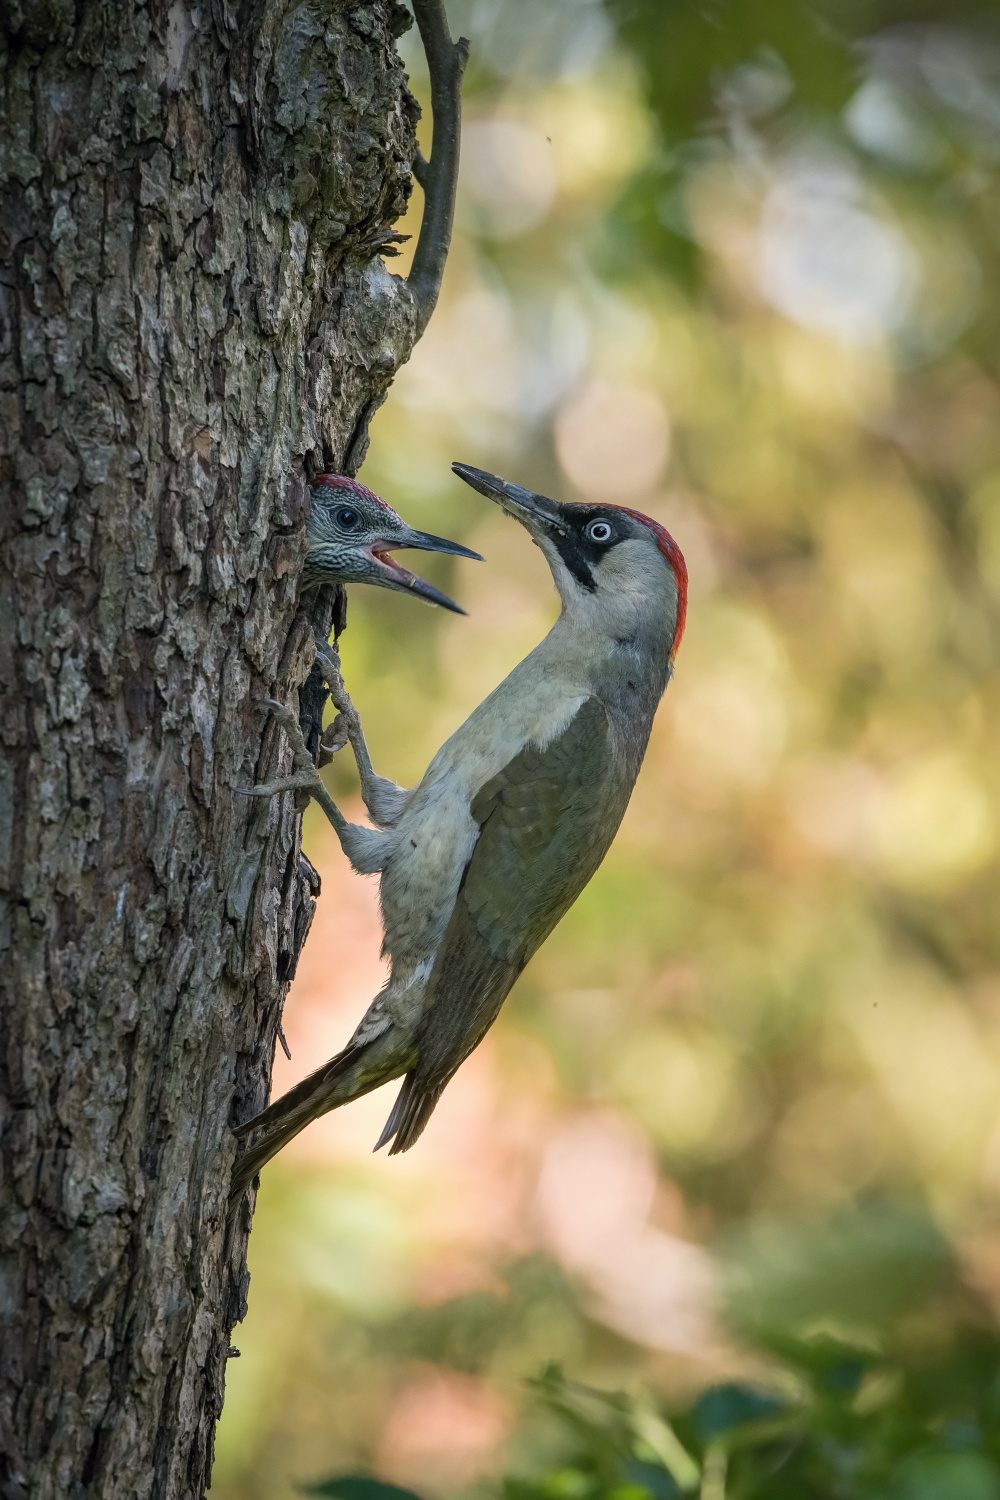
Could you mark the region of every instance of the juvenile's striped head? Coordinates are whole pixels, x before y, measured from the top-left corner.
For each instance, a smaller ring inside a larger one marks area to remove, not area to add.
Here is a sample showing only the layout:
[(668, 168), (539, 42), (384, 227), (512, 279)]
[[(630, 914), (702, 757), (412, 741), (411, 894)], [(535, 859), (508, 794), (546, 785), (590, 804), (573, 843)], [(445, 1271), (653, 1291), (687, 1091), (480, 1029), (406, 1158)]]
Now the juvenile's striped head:
[(307, 526), (310, 546), (303, 574), (303, 587), (312, 587), (327, 583), (367, 583), (395, 590), (411, 592), (423, 600), (460, 613), (465, 613), (451, 599), (397, 563), (390, 555), (392, 551), (407, 548), (436, 551), (481, 561), (480, 555), (460, 545), (410, 528), (386, 502), (352, 477), (325, 472), (315, 477), (312, 484), (312, 504)]
[(458, 476), (522, 523), (546, 556), (566, 610), (603, 627), (616, 638), (637, 632), (645, 638), (669, 641), (669, 663), (673, 661), (686, 625), (688, 572), (681, 550), (668, 531), (657, 521), (630, 507), (608, 504), (561, 503), (458, 462), (451, 467)]

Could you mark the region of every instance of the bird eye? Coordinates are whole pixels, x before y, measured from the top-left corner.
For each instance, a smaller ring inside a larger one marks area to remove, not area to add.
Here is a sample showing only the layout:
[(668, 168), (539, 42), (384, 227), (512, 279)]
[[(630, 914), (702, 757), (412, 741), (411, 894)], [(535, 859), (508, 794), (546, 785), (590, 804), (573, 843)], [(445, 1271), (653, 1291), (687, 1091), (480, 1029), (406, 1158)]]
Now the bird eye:
[(339, 527), (345, 530), (353, 529), (358, 523), (358, 513), (354, 510), (348, 507), (340, 507), (336, 513), (336, 522)]
[(607, 543), (612, 537), (612, 527), (606, 520), (595, 520), (590, 523), (586, 530), (586, 534), (591, 541), (601, 544)]

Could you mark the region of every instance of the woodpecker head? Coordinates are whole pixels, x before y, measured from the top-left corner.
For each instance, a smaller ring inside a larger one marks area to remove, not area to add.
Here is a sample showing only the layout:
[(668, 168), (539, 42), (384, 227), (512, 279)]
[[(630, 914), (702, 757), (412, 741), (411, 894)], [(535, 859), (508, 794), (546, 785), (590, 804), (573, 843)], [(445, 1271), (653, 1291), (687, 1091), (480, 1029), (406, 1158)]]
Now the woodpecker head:
[(638, 511), (614, 504), (563, 504), (464, 464), (455, 463), (452, 470), (469, 485), (494, 501), (523, 524), (548, 561), (566, 614), (622, 641), (638, 635), (668, 641), (671, 664), (684, 632), (687, 602), (687, 570), (680, 548), (662, 525)]
[(458, 544), (410, 528), (391, 507), (358, 481), (336, 473), (321, 473), (312, 482), (312, 504), (307, 526), (310, 546), (303, 574), (305, 588), (325, 583), (367, 583), (414, 594), (423, 600), (462, 614), (463, 610), (445, 595), (397, 563), (389, 554), (395, 550), (408, 548), (441, 552), (481, 561), (480, 555)]

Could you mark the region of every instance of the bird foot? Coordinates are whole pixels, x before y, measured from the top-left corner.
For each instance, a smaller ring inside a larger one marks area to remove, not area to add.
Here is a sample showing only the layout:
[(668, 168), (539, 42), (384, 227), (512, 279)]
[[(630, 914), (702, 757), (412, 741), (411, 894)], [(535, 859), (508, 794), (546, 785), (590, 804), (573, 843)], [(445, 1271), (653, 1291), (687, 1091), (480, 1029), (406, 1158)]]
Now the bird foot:
[(331, 700), (339, 712), (321, 736), (318, 760), (319, 766), (324, 766), (349, 742), (352, 748), (360, 777), (362, 798), (374, 822), (383, 829), (392, 826), (399, 808), (400, 789), (374, 772), (359, 715), (350, 698), (343, 680), (338, 648), (320, 637), (316, 638), (316, 660), (330, 691)]
[(331, 702), (338, 711), (335, 718), (321, 735), (318, 764), (322, 767), (330, 763), (336, 754), (349, 742), (356, 742), (363, 734), (360, 717), (351, 700), (344, 683), (338, 647), (317, 635), (316, 642), (316, 659), (330, 692)]
[(284, 729), (288, 737), (295, 757), (302, 755), (309, 759), (308, 751), (305, 745), (298, 719), (288, 707), (273, 699), (267, 698), (260, 700), (259, 706), (268, 711), (272, 716)]
[(236, 788), (237, 794), (249, 797), (268, 798), (285, 791), (303, 791), (314, 792), (317, 778), (311, 777), (308, 773), (285, 776), (259, 783), (252, 787), (244, 787)]
[(306, 746), (298, 720), (291, 710), (273, 699), (262, 699), (260, 706), (266, 709), (283, 728), (293, 753), (293, 770), (291, 774), (259, 783), (252, 787), (237, 788), (239, 794), (251, 797), (268, 798), (285, 791), (304, 791), (322, 801), (329, 797)]
[[(350, 731), (361, 729), (360, 717), (347, 691), (344, 681), (338, 647), (320, 637), (316, 637), (316, 659), (330, 692), (331, 701), (338, 712), (338, 720), (343, 714), (345, 738), (337, 748), (341, 748), (350, 736)], [(337, 723), (336, 719), (330, 728), (335, 730)]]
[(333, 690), (334, 686), (343, 684), (342, 671), (338, 646), (334, 643), (327, 640), (321, 635), (315, 635), (316, 661), (329, 687)]
[(319, 744), (318, 767), (322, 768), (332, 762), (336, 754), (348, 743), (350, 735), (349, 727), (343, 714), (339, 712), (335, 718), (322, 733)]

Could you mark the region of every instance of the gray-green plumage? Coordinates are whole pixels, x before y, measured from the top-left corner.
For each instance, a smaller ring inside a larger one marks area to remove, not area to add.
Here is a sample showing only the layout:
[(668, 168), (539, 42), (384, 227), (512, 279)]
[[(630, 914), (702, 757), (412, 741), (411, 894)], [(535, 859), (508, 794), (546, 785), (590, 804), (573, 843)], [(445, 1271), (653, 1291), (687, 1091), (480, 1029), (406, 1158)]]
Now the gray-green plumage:
[[(381, 873), (381, 904), (391, 976), (343, 1052), (237, 1132), (262, 1132), (260, 1140), (237, 1161), (233, 1191), (236, 1196), (266, 1161), (311, 1119), (401, 1074), (405, 1082), (379, 1143), (403, 1152), (416, 1141), (449, 1079), (490, 1028), (518, 975), (594, 874), (617, 832), (642, 761), (656, 707), (669, 678), (683, 620), (684, 582), (654, 523), (616, 507), (562, 506), (473, 471), (459, 471), (523, 521), (550, 562), (564, 608), (551, 632), (437, 752), (420, 784), (409, 793), (362, 769), (362, 791), (380, 829), (349, 825), (322, 790), (320, 798), (355, 869)], [(256, 789), (266, 795), (303, 779)]]
[(624, 814), (632, 784), (607, 773), (615, 763), (609, 752), (610, 729), (607, 711), (598, 698), (587, 698), (563, 734), (543, 751), (529, 744), (475, 796), (470, 811), (480, 830), (428, 983), (425, 1017), (417, 1034), (418, 1061), (407, 1074), (404, 1113), (392, 1115), (378, 1144), (394, 1139), (393, 1152), (404, 1151), (415, 1141), (449, 1079), (493, 1024), (514, 981), (586, 885), (602, 861)]

